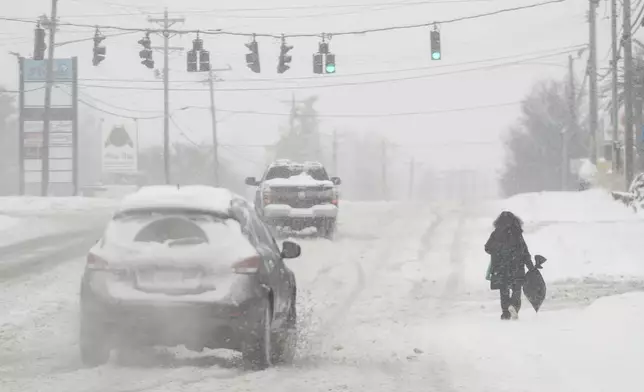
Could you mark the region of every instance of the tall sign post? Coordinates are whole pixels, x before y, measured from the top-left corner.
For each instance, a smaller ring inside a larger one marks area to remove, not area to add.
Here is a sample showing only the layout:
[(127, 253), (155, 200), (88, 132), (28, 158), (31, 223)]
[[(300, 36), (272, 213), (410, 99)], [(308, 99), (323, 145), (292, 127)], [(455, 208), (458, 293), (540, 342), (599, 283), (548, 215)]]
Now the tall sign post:
[(39, 195), (41, 192), (43, 168), (49, 166), (49, 188), (52, 194), (62, 196), (77, 195), (79, 190), (78, 175), (78, 122), (77, 58), (55, 59), (53, 66), (53, 82), (51, 99), (48, 165), (43, 165), (45, 96), (47, 60), (37, 60), (20, 58), (20, 119), (19, 129), (20, 137), (20, 175), (19, 182), (20, 194)]

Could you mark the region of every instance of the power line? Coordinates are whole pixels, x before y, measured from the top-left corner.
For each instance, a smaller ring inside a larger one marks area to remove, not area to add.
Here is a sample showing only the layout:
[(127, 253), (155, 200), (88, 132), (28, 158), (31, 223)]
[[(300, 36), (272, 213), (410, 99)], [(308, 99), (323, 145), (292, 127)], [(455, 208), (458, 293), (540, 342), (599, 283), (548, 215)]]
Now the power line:
[[(298, 114), (299, 117), (338, 118), (381, 118), (411, 116), (430, 115), (470, 111), (507, 107), (519, 105), (523, 102), (521, 101), (508, 102), (484, 105), (437, 110), (405, 112), (377, 113), (372, 114), (364, 113), (316, 114), (314, 115)], [(216, 109), (218, 112), (240, 114), (267, 116), (274, 116), (287, 117), (291, 116), (291, 112), (268, 112), (244, 110)], [(164, 115), (150, 116), (149, 117), (124, 115), (120, 114), (101, 108), (80, 98), (79, 101), (91, 108), (100, 112), (120, 117), (138, 120), (155, 119), (162, 118)], [(209, 107), (193, 106), (186, 106), (175, 110), (174, 109), (173, 114), (177, 112), (192, 109), (198, 109), (209, 110)], [(129, 109), (116, 107), (118, 109), (136, 111), (132, 109)]]
[(177, 129), (179, 131), (180, 135), (184, 137), (187, 141), (193, 145), (198, 148), (203, 148), (206, 147), (195, 142), (189, 137), (187, 135), (184, 131), (181, 126), (178, 125), (173, 116), (168, 117), (170, 120)]
[[(240, 14), (233, 12), (206, 10), (190, 10), (181, 12), (184, 15), (210, 15), (210, 19), (223, 19), (228, 20), (232, 19), (251, 20), (280, 20), (296, 18), (300, 19), (309, 18), (321, 18), (361, 14), (368, 12), (380, 12), (416, 6), (430, 5), (434, 6), (439, 5), (454, 5), (462, 3), (482, 2), (491, 0), (465, 0), (460, 1), (420, 2), (405, 2), (373, 4), (366, 4), (360, 5), (360, 8), (355, 7), (339, 11), (333, 11), (329, 12), (329, 9), (338, 8), (347, 8), (343, 4), (338, 7), (325, 7), (315, 6), (311, 8), (302, 9), (300, 10), (315, 9), (324, 9), (324, 12), (301, 14), (286, 13), (282, 11), (278, 14), (269, 15), (245, 14)], [(133, 16), (133, 14), (127, 13), (118, 13), (114, 14), (102, 14), (86, 15), (66, 16), (65, 19), (95, 17), (104, 17)], [(270, 9), (270, 11), (279, 11), (279, 9)]]
[(118, 117), (135, 120), (146, 120), (159, 119), (164, 117), (163, 114), (156, 116), (149, 116), (145, 117), (141, 116), (133, 116), (115, 113), (111, 111), (100, 108), (84, 100), (79, 98), (78, 101), (91, 108), (100, 112)]
[[(443, 20), (438, 20), (426, 23), (391, 26), (386, 27), (330, 33), (324, 33), (325, 37), (352, 35), (363, 35), (371, 33), (424, 28), (437, 25), (454, 23), (493, 16), (505, 13), (513, 12), (535, 8), (553, 4), (565, 2), (567, 0), (549, 0), (533, 4), (501, 9), (489, 12), (459, 17)], [(192, 30), (160, 29), (131, 28), (109, 25), (94, 25), (64, 22), (58, 22), (57, 26), (68, 26), (92, 29), (128, 31), (133, 32), (142, 32), (174, 34), (195, 34), (197, 33), (204, 34), (255, 37), (282, 38), (297, 38), (320, 37), (321, 34), (310, 33), (282, 34), (279, 35), (267, 33), (246, 33), (221, 30), (203, 29)], [(35, 24), (37, 22), (16, 18), (10, 18), (0, 17), (0, 20)]]
[[(520, 105), (523, 101), (515, 101), (511, 102), (499, 103), (494, 104), (456, 108), (439, 110), (424, 111), (404, 112), (364, 114), (318, 114), (312, 115), (298, 114), (298, 117), (340, 118), (378, 118), (397, 117), (408, 116), (429, 115), (460, 112), (479, 110), (515, 106)], [(274, 116), (282, 116), (286, 117), (291, 116), (292, 113), (268, 112), (241, 110), (237, 110), (217, 109), (218, 111), (226, 113)], [(201, 109), (207, 109), (204, 107), (194, 107)]]
[[(238, 92), (249, 91), (271, 91), (294, 90), (326, 88), (365, 85), (387, 83), (401, 81), (413, 80), (465, 73), (499, 68), (509, 66), (517, 65), (537, 59), (542, 59), (546, 56), (541, 55), (536, 57), (523, 59), (515, 61), (490, 65), (468, 69), (438, 73), (425, 74), (394, 78), (375, 80), (323, 84), (304, 86), (286, 86), (259, 88), (219, 88), (218, 91)], [(130, 86), (118, 86), (86, 84), (79, 84), (79, 86), (90, 88), (98, 88), (128, 90), (151, 91), (162, 91), (162, 88)], [(208, 89), (202, 88), (169, 88), (173, 91), (209, 91)], [(553, 54), (550, 56), (554, 56), (571, 53), (569, 49), (568, 51)]]
[[(499, 0), (423, 0), (425, 1), (395, 2), (363, 3), (364, 4), (341, 4), (319, 5), (298, 5), (283, 7), (273, 7), (267, 8), (263, 7), (245, 8), (220, 8), (198, 9), (190, 9), (182, 11), (182, 14), (218, 14), (262, 11), (260, 12), (277, 11), (293, 11), (300, 10), (323, 9), (356, 8), (366, 8), (386, 6), (403, 6), (436, 5), (436, 4), (447, 5), (475, 3), (491, 3)], [(101, 16), (111, 17), (112, 16), (131, 16), (136, 14), (128, 13), (115, 13), (113, 14), (90, 14), (66, 16), (66, 18), (79, 18)], [(162, 15), (164, 12), (147, 12), (147, 14), (154, 15)]]
[[(20, 94), (20, 91), (18, 90), (6, 90), (0, 89), (0, 94), (6, 93), (7, 94)], [(43, 86), (40, 87), (27, 90), (24, 90), (24, 92), (29, 92), (43, 90), (46, 88)]]

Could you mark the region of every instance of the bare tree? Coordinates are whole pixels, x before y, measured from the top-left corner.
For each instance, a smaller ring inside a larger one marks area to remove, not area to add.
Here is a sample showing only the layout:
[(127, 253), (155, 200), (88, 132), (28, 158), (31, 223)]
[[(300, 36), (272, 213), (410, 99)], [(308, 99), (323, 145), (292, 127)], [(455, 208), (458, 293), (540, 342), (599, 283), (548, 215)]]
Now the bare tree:
[[(568, 166), (563, 165), (562, 154), (564, 131), (568, 141), (568, 155), (570, 159), (580, 158), (588, 153), (587, 133), (578, 126), (573, 129), (568, 129), (571, 122), (571, 116), (566, 84), (558, 81), (544, 81), (537, 84), (526, 98), (521, 107), (521, 116), (515, 125), (511, 127), (506, 143), (507, 154), (505, 170), (501, 178), (501, 188), (507, 196), (519, 193), (561, 189), (561, 170), (568, 170)], [(574, 179), (570, 179), (569, 187), (574, 186)]]

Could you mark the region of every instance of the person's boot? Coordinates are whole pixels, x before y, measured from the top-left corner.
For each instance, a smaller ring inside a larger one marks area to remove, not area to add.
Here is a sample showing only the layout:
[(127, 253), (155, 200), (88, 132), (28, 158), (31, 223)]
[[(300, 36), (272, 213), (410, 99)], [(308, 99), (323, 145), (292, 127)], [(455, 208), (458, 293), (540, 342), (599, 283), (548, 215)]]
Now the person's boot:
[(501, 320), (510, 320), (511, 318), (511, 313), (508, 311), (503, 311), (501, 316)]
[(518, 312), (514, 305), (509, 307), (509, 312), (512, 320), (517, 320), (518, 318)]

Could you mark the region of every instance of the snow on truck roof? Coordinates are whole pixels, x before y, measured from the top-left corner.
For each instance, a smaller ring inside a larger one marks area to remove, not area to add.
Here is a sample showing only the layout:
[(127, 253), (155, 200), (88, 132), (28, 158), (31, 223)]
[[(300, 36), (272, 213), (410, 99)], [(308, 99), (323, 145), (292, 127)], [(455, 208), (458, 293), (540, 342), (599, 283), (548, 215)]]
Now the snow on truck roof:
[(170, 209), (174, 208), (216, 212), (228, 212), (236, 195), (227, 189), (200, 185), (178, 186), (164, 185), (159, 186), (147, 186), (128, 196), (123, 199), (119, 208), (120, 212), (141, 209)]
[(312, 167), (320, 168), (325, 166), (320, 162), (316, 161), (312, 161), (298, 162), (287, 159), (280, 159), (275, 161), (269, 166), (271, 167), (290, 166), (309, 167), (314, 168)]

